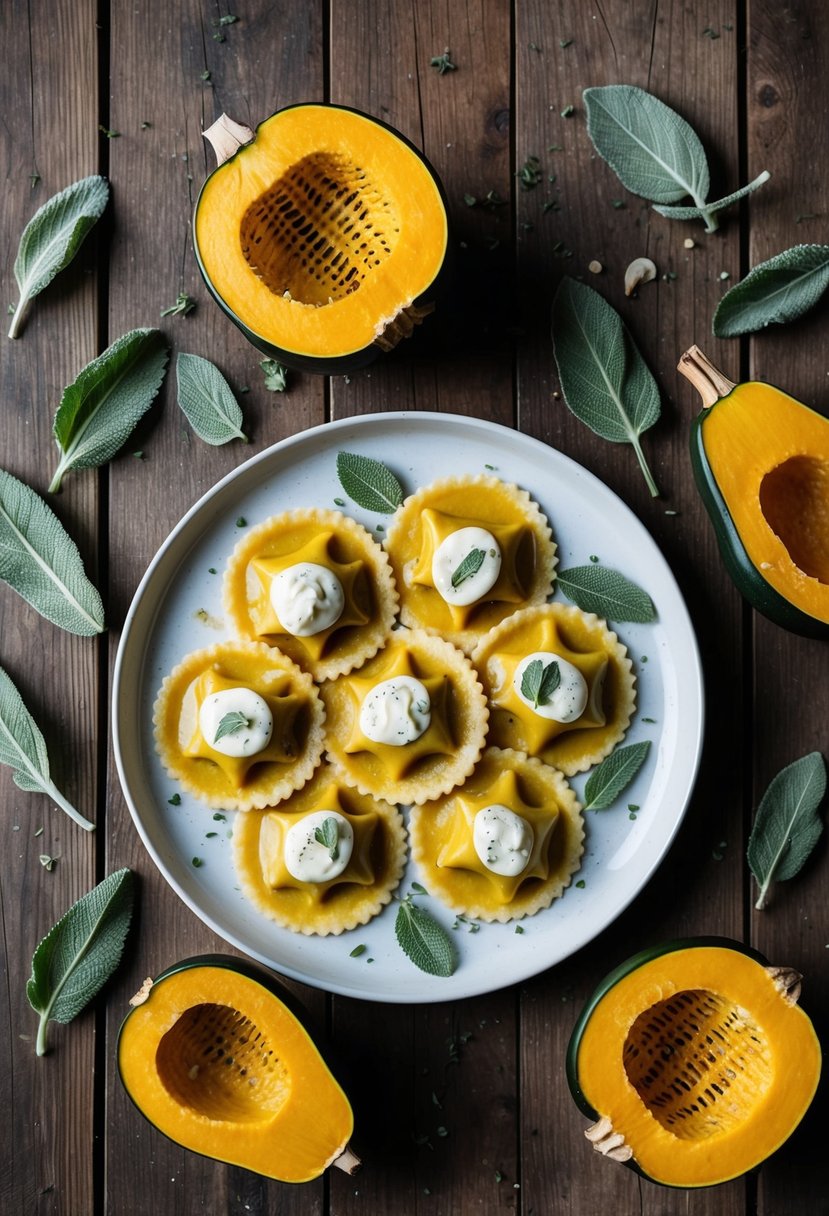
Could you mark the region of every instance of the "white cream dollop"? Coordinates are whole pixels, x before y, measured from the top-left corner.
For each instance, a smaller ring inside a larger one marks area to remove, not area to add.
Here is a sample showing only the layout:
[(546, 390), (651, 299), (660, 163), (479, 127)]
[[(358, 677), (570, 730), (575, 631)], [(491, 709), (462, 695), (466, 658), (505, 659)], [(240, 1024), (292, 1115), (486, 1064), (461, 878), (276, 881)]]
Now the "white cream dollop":
[(428, 729), (431, 719), (431, 703), (428, 691), (422, 682), (411, 676), (402, 675), (385, 680), (372, 688), (362, 703), (359, 721), (360, 729), (367, 738), (377, 743), (395, 746), (403, 746), (418, 739)]
[[(286, 832), (284, 846), (285, 865), (290, 874), (299, 881), (311, 883), (320, 883), (329, 881), (340, 876), (348, 866), (353, 850), (354, 833), (351, 825), (345, 817), (336, 811), (323, 809), (304, 816)], [(333, 820), (336, 826), (337, 838), (333, 849), (317, 839), (315, 833), (322, 828), (326, 820)]]
[[(199, 728), (204, 739), (213, 750), (230, 757), (237, 758), (253, 755), (264, 750), (270, 742), (273, 729), (273, 716), (265, 699), (253, 690), (244, 687), (221, 690), (206, 697), (199, 709)], [(229, 714), (241, 714), (245, 721), (216, 740), (223, 719)]]
[[(583, 713), (588, 703), (588, 688), (587, 683), (580, 671), (571, 663), (553, 652), (539, 651), (528, 655), (517, 665), (514, 678), (514, 689), (523, 703), (533, 710), (538, 716), (564, 724), (576, 721)], [(540, 661), (545, 670), (553, 661), (559, 665), (560, 681), (557, 687), (543, 704), (536, 705), (522, 691), (522, 684), (526, 668), (535, 660)]]
[[(484, 597), (494, 586), (499, 576), (502, 559), (500, 547), (492, 534), (488, 530), (478, 527), (471, 526), (458, 529), (447, 536), (437, 548), (432, 558), (432, 581), (440, 596), (450, 605), (467, 606)], [(455, 586), (451, 580), (465, 559), (475, 551), (483, 554), (478, 569), (464, 578)]]
[(527, 867), (534, 842), (534, 830), (529, 822), (502, 804), (493, 804), (484, 808), (476, 814), (473, 823), (473, 842), (476, 853), (484, 866), (492, 872), (501, 876), (512, 877), (520, 875)]
[(298, 637), (312, 636), (333, 626), (342, 614), (345, 602), (343, 587), (337, 575), (324, 565), (310, 562), (301, 562), (288, 567), (273, 578), (270, 589), (271, 604), (280, 623), (286, 632)]

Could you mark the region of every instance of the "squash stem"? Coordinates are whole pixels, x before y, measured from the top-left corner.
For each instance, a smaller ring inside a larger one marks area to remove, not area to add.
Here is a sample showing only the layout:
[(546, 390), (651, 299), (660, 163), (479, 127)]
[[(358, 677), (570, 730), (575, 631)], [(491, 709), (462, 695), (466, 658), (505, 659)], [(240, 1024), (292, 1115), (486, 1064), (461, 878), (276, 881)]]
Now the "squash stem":
[(736, 385), (714, 366), (698, 346), (694, 345), (682, 354), (677, 366), (678, 371), (696, 388), (702, 398), (703, 406), (707, 408), (731, 393)]
[(208, 140), (213, 148), (217, 159), (217, 165), (221, 165), (233, 156), (240, 148), (254, 139), (254, 132), (248, 127), (235, 121), (223, 113), (211, 126), (203, 131), (203, 137)]
[(360, 1168), (362, 1164), (361, 1160), (347, 1144), (343, 1150), (331, 1163), (337, 1167), (350, 1175), (355, 1174)]

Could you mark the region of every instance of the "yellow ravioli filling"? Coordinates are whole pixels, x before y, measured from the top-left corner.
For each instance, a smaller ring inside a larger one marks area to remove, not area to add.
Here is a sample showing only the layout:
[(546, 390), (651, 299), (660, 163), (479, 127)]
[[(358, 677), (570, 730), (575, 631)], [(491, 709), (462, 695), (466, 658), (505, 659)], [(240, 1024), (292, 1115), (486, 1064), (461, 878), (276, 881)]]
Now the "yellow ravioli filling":
[(343, 803), (337, 783), (331, 783), (304, 813), (311, 814), (317, 811), (335, 811), (346, 819), (353, 831), (353, 846), (351, 856), (345, 869), (340, 875), (324, 882), (306, 882), (296, 878), (289, 870), (285, 861), (285, 840), (287, 832), (298, 822), (298, 814), (276, 810), (267, 812), (263, 817), (259, 838), (259, 860), (264, 884), (272, 890), (294, 890), (303, 894), (309, 906), (324, 902), (327, 894), (333, 887), (349, 884), (369, 886), (375, 882), (372, 848), (379, 821), (379, 813), (371, 811), (353, 815)]
[(348, 562), (339, 562), (331, 554), (335, 534), (331, 530), (319, 534), (299, 549), (285, 555), (257, 557), (249, 563), (248, 594), (248, 610), (255, 635), (265, 641), (289, 632), (279, 620), (272, 604), (271, 587), (274, 579), (283, 572), (300, 563), (311, 563), (323, 566), (336, 575), (343, 589), (345, 604), (342, 612), (334, 624), (313, 634), (302, 636), (292, 635), (314, 661), (320, 659), (326, 652), (332, 637), (337, 631), (350, 626), (364, 626), (371, 619), (371, 593), (365, 562), (360, 559)]
[[(391, 780), (396, 781), (407, 775), (424, 758), (436, 755), (454, 755), (455, 747), (448, 724), (448, 698), (451, 691), (449, 678), (445, 673), (432, 676), (421, 675), (408, 650), (404, 647), (391, 653), (391, 660), (385, 669), (375, 674), (374, 678), (347, 677), (346, 682), (354, 710), (351, 733), (344, 746), (345, 754), (369, 753), (378, 759)], [(430, 698), (430, 725), (417, 739), (399, 746), (375, 741), (364, 734), (360, 724), (360, 711), (366, 697), (379, 683), (400, 676), (413, 677), (423, 684)]]
[[(436, 863), (439, 868), (449, 868), (478, 875), (490, 885), (495, 902), (500, 905), (509, 904), (522, 884), (529, 879), (547, 880), (550, 876), (550, 840), (560, 815), (556, 804), (537, 806), (527, 802), (521, 795), (515, 773), (506, 770), (489, 788), (475, 792), (461, 790), (455, 797), (453, 814), (448, 826), (447, 839), (437, 856)], [(477, 854), (473, 838), (474, 822), (477, 814), (494, 803), (504, 806), (528, 822), (533, 830), (534, 842), (525, 869), (514, 877), (498, 874), (487, 867)]]
[(273, 717), (273, 728), (270, 741), (265, 748), (252, 754), (238, 757), (226, 755), (212, 746), (203, 734), (199, 722), (200, 710), (207, 698), (218, 692), (240, 688), (239, 681), (225, 676), (212, 667), (203, 672), (187, 689), (183, 697), (179, 725), (179, 740), (183, 756), (210, 761), (222, 770), (233, 788), (240, 789), (244, 786), (251, 771), (259, 764), (270, 762), (289, 764), (294, 761), (299, 750), (297, 719), (306, 699), (301, 695), (290, 691), (291, 679), (289, 675), (278, 674), (270, 680), (267, 692), (259, 692), (267, 704)]
[[(497, 580), (486, 594), (468, 605), (446, 604), (454, 629), (465, 629), (481, 601), (520, 604), (526, 599), (535, 562), (535, 539), (531, 529), (524, 524), (497, 524), (486, 520), (486, 530), (492, 535), (499, 547), (501, 555), (501, 565)], [(461, 528), (482, 528), (481, 518), (462, 517), (427, 508), (421, 512), (421, 546), (418, 559), (409, 576), (410, 584), (428, 587), (437, 591), (432, 572), (434, 554), (446, 539)]]

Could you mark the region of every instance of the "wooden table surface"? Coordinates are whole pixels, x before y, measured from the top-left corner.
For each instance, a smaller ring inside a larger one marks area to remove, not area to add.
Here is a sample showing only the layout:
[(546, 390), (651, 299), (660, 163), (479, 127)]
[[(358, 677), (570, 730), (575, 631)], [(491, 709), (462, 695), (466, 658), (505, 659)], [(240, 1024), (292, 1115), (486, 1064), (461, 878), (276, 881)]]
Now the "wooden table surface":
[[(137, 434), (105, 469), (72, 473), (51, 504), (76, 541), (106, 603), (108, 633), (96, 640), (61, 633), (0, 584), (0, 658), (45, 733), (57, 785), (98, 824), (94, 835), (78, 830), (40, 795), (22, 793), (2, 769), (3, 1099), (7, 1113), (0, 1192), (3, 1214), (381, 1213), (717, 1214), (829, 1213), (825, 1143), (826, 1085), (798, 1132), (759, 1173), (706, 1192), (666, 1191), (594, 1155), (564, 1081), (563, 1051), (582, 1001), (606, 971), (640, 947), (679, 936), (715, 933), (746, 941), (806, 975), (803, 1002), (824, 1035), (829, 1017), (827, 912), (829, 884), (825, 842), (798, 879), (778, 887), (767, 910), (755, 913), (744, 849), (754, 807), (773, 774), (800, 755), (827, 748), (829, 648), (791, 635), (748, 610), (726, 575), (689, 469), (688, 435), (697, 395), (674, 371), (679, 354), (696, 340), (732, 379), (768, 379), (819, 410), (827, 405), (826, 306), (802, 322), (739, 341), (714, 341), (709, 324), (717, 299), (755, 263), (796, 243), (828, 240), (829, 7), (816, 3), (578, 0), (237, 0), (234, 25), (218, 26), (225, 7), (188, 0), (7, 0), (2, 6), (2, 260), (5, 300), (17, 299), (12, 269), (20, 231), (38, 205), (72, 181), (98, 171), (112, 181), (112, 204), (75, 262), (37, 301), (19, 341), (0, 340), (0, 465), (45, 495), (56, 455), (50, 426), (63, 387), (116, 337), (137, 326), (161, 326), (173, 349), (212, 357), (242, 397), (252, 444), (210, 448), (193, 437), (176, 407), (173, 375)], [(129, 1103), (113, 1063), (113, 1042), (128, 999), (142, 979), (180, 958), (226, 947), (171, 891), (143, 848), (120, 790), (110, 747), (110, 671), (125, 613), (146, 566), (179, 518), (208, 488), (253, 453), (309, 426), (355, 414), (401, 409), (453, 411), (515, 426), (585, 464), (635, 509), (665, 554), (686, 597), (698, 635), (707, 686), (707, 733), (698, 785), (680, 832), (661, 868), (633, 904), (586, 949), (521, 985), (455, 1003), (410, 1006), (366, 1003), (302, 987), (311, 1015), (327, 1028), (347, 1071), (364, 1171), (292, 1188), (188, 1153), (161, 1137)], [(446, 185), (460, 276), (451, 306), (415, 344), (348, 378), (292, 374), (284, 396), (265, 391), (256, 353), (210, 299), (196, 269), (189, 226), (195, 194), (214, 161), (200, 134), (222, 111), (252, 125), (282, 106), (305, 100), (342, 102), (387, 120), (426, 152)], [(707, 146), (718, 198), (767, 168), (773, 179), (749, 204), (728, 212), (718, 234), (660, 217), (622, 187), (588, 142), (581, 90), (610, 82), (643, 85), (686, 116)], [(663, 416), (644, 441), (663, 497), (651, 500), (630, 450), (597, 440), (559, 401), (548, 316), (561, 274), (584, 277), (620, 310), (662, 388)], [(25, 988), (35, 944), (73, 901), (120, 865), (138, 874), (138, 910), (120, 971), (73, 1025), (51, 1027), (52, 1053), (38, 1060)], [(623, 268), (638, 253), (655, 257), (661, 277), (632, 300), (623, 297)], [(530, 156), (540, 157), (544, 181), (523, 191), (515, 174)], [(182, 290), (198, 300), (190, 316), (159, 317)], [(493, 212), (463, 202), (491, 191), (508, 202)], [(440, 76), (429, 61), (448, 47), (458, 70)]]

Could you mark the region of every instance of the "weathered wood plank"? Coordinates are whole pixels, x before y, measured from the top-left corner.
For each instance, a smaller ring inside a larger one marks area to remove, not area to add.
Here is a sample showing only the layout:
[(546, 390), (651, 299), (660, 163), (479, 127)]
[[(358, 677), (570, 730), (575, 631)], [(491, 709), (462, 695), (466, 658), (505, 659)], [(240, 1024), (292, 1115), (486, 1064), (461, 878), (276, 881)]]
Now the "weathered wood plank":
[[(687, 454), (688, 424), (697, 406), (674, 372), (679, 353), (696, 340), (731, 367), (731, 355), (708, 339), (711, 312), (720, 292), (720, 270), (738, 271), (739, 245), (736, 213), (715, 237), (705, 237), (702, 226), (667, 221), (622, 187), (612, 170), (596, 156), (586, 132), (581, 92), (590, 85), (633, 84), (651, 91), (686, 117), (708, 149), (720, 195), (738, 185), (738, 54), (735, 4), (715, 3), (702, 20), (691, 5), (552, 5), (520, 0), (516, 6), (516, 168), (538, 156), (543, 180), (534, 188), (518, 192), (518, 264), (524, 304), (518, 360), (520, 426), (588, 466), (634, 508), (665, 552), (688, 602), (700, 642), (708, 687), (707, 745), (698, 787), (683, 828), (661, 869), (628, 911), (581, 953), (527, 985), (521, 1019), (524, 1204), (538, 1212), (743, 1212), (745, 1190), (740, 1182), (718, 1190), (716, 1198), (667, 1192), (594, 1155), (581, 1135), (586, 1123), (572, 1105), (564, 1075), (564, 1053), (578, 1010), (605, 972), (647, 944), (697, 932), (742, 935), (741, 774), (734, 762), (741, 721), (741, 604), (720, 566), (715, 544), (693, 486)], [(549, 336), (550, 304), (562, 274), (577, 277), (601, 293), (620, 312), (661, 386), (663, 417), (642, 442), (663, 497), (651, 500), (631, 449), (599, 441), (555, 396), (558, 382)], [(626, 300), (622, 281), (627, 263), (639, 255), (653, 257), (660, 277)], [(600, 820), (589, 815), (588, 831), (601, 831)], [(640, 682), (648, 673), (635, 655)], [(588, 269), (594, 259), (602, 265), (599, 274)], [(607, 558), (612, 556), (610, 520)], [(720, 36), (704, 35), (707, 24)]]
[[(825, 53), (829, 40), (829, 16), (821, 5), (782, 9), (767, 3), (749, 5), (747, 78), (748, 172), (756, 173), (766, 166), (773, 172), (772, 182), (751, 208), (750, 264), (755, 264), (795, 244), (825, 241), (825, 175), (815, 169), (815, 155), (829, 105)], [(754, 694), (753, 808), (776, 771), (813, 749), (826, 753), (826, 723), (829, 716), (829, 652), (825, 643), (793, 637), (759, 616), (755, 618), (753, 664)], [(792, 965), (804, 974), (802, 1003), (824, 1041), (829, 1025), (829, 975), (826, 964), (826, 917), (819, 912), (829, 902), (829, 875), (823, 843), (805, 870), (789, 883), (776, 886), (765, 910), (752, 913), (751, 940), (772, 962)], [(760, 333), (750, 340), (750, 377), (773, 383), (811, 407), (827, 414), (827, 372), (820, 354), (828, 327), (825, 305), (801, 321)], [(824, 1082), (806, 1119), (791, 1140), (761, 1169), (758, 1185), (758, 1211), (768, 1215), (783, 1210), (818, 1210), (825, 1201), (829, 1180), (822, 1140), (829, 1100)]]
[[(104, 836), (84, 833), (43, 796), (23, 793), (12, 782), (9, 768), (0, 770), (0, 797), (6, 810), (4, 863), (0, 880), (0, 913), (6, 958), (0, 1026), (5, 1044), (0, 1085), (9, 1118), (0, 1173), (0, 1207), (5, 1211), (65, 1213), (90, 1211), (93, 1203), (92, 1153), (95, 1016), (86, 1012), (70, 1027), (51, 1026), (49, 1057), (36, 1059), (33, 1045), (38, 1022), (24, 995), (34, 947), (66, 908), (94, 884), (96, 851)], [(94, 3), (40, 3), (4, 5), (0, 25), (6, 66), (0, 81), (0, 158), (5, 186), (0, 203), (4, 305), (17, 299), (12, 268), (20, 235), (34, 211), (56, 192), (98, 169), (97, 82)], [(96, 353), (97, 325), (96, 261), (103, 241), (93, 234), (75, 262), (35, 302), (18, 340), (0, 339), (0, 380), (5, 419), (0, 440), (0, 465), (45, 496), (56, 459), (51, 423), (62, 389)], [(14, 680), (46, 738), (54, 781), (88, 818), (99, 821), (96, 740), (100, 642), (69, 636), (41, 618), (4, 584), (0, 588), (0, 662)], [(64, 493), (47, 499), (81, 549), (90, 576), (96, 580), (98, 500), (95, 472), (68, 479)], [(41, 853), (59, 859), (50, 872), (39, 863)]]
[[(177, 408), (173, 367), (149, 422), (110, 471), (110, 581), (115, 639), (135, 588), (156, 549), (191, 504), (227, 472), (270, 443), (324, 419), (324, 396), (322, 380), (292, 374), (286, 394), (266, 392), (257, 353), (213, 303), (200, 279), (193, 253), (190, 226), (196, 192), (216, 161), (200, 134), (222, 111), (253, 126), (281, 106), (321, 95), (323, 77), (322, 4), (247, 3), (235, 23), (219, 27), (220, 9), (195, 2), (172, 7), (157, 0), (140, 8), (119, 1), (112, 5), (109, 36), (112, 107), (110, 126), (122, 133), (110, 143), (111, 171), (117, 199), (117, 224), (109, 279), (110, 338), (136, 325), (161, 325), (172, 347), (172, 363), (181, 350), (215, 361), (239, 395), (251, 443), (209, 448), (194, 435)], [(182, 1151), (146, 1124), (132, 1106), (112, 1068), (107, 1095), (107, 1210), (113, 1212), (241, 1212), (251, 1210), (312, 1213), (322, 1211), (323, 1183), (293, 1189)], [(129, 864), (141, 875), (141, 915), (129, 956), (111, 1001), (111, 1034), (142, 978), (187, 955), (229, 947), (198, 922), (156, 872), (130, 821), (113, 766), (110, 771), (108, 864)], [(161, 319), (159, 315), (182, 290), (198, 301), (194, 313)], [(316, 1012), (324, 1013), (325, 997), (309, 990), (304, 994)], [(215, 640), (207, 628), (192, 647)], [(142, 461), (129, 453), (141, 449)]]

